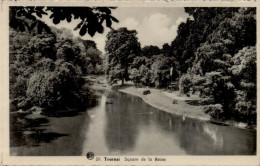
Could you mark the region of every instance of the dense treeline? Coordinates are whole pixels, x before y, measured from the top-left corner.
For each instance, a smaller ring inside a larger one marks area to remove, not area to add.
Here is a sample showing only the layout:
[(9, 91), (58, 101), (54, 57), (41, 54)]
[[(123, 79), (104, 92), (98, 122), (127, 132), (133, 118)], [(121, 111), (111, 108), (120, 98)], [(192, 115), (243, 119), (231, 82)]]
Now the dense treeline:
[(70, 30), (64, 29), (58, 29), (51, 27), (52, 33), (43, 32), (42, 34), (34, 33), (30, 33), (27, 31), (21, 32), (10, 28), (10, 94), (11, 102), (19, 109), (30, 112), (37, 111), (41, 112), (50, 109), (65, 107), (83, 108), (87, 106), (87, 99), (90, 94), (88, 89), (82, 76), (92, 71), (88, 71), (89, 64), (101, 65), (100, 51), (96, 47), (95, 41), (85, 41), (78, 38), (74, 38)]
[[(118, 38), (120, 45), (116, 45), (113, 39), (120, 36), (129, 36), (130, 31), (124, 28), (117, 30), (113, 30), (107, 35), (106, 50), (109, 57), (109, 68), (114, 68), (113, 72), (107, 72), (109, 78), (113, 78), (111, 84), (123, 78), (132, 80), (136, 85), (139, 84), (159, 88), (165, 88), (172, 82), (178, 83), (180, 93), (183, 94), (197, 93), (202, 97), (201, 104), (205, 105), (204, 110), (214, 118), (221, 119), (232, 119), (246, 122), (251, 125), (256, 124), (256, 22), (256, 8), (185, 8), (185, 10), (191, 17), (179, 25), (178, 30), (178, 34), (171, 44), (165, 43), (161, 49), (156, 46), (146, 46), (141, 48), (135, 33), (129, 38)], [(113, 60), (116, 56), (124, 60), (123, 63)], [(110, 49), (111, 44), (117, 46)]]
[[(170, 72), (170, 68), (173, 66), (177, 67), (179, 65), (175, 57), (169, 55), (169, 45), (167, 48), (167, 44), (164, 45), (164, 49), (160, 50), (158, 46), (145, 46), (142, 50), (139, 42), (137, 38), (137, 31), (133, 30), (131, 31), (126, 28), (120, 28), (117, 30), (111, 30), (108, 34), (105, 48), (108, 56), (107, 63), (108, 63), (106, 72), (109, 84), (113, 84), (120, 80), (124, 83), (124, 80), (132, 80), (136, 84), (141, 84), (158, 88), (159, 87), (166, 87), (171, 79)], [(172, 76), (175, 80), (178, 77), (179, 73), (175, 68)], [(162, 52), (166, 54), (162, 54)]]
[(85, 41), (79, 38), (73, 38), (71, 31), (64, 29), (57, 29), (49, 26), (40, 20), (43, 15), (47, 15), (54, 24), (58, 24), (65, 20), (69, 23), (76, 19), (81, 20), (73, 30), (79, 30), (79, 34), (83, 36), (86, 34), (93, 36), (97, 33), (103, 33), (104, 29), (104, 21), (107, 27), (111, 28), (113, 22), (119, 22), (116, 18), (111, 15), (111, 11), (116, 7), (38, 7), (31, 6), (29, 7), (16, 6), (9, 9), (10, 45), (10, 99), (12, 104), (18, 108), (15, 109), (30, 112), (40, 112), (60, 107), (74, 107), (81, 108), (86, 106), (87, 101), (89, 94), (89, 90), (85, 86), (85, 82), (82, 76), (90, 73), (97, 74), (104, 73), (102, 65), (101, 53), (96, 47), (95, 41)]
[[(187, 88), (192, 88), (193, 92), (198, 91), (203, 99), (202, 104), (205, 104), (205, 111), (215, 118), (234, 119), (252, 124), (256, 124), (256, 40), (256, 8), (189, 8), (185, 10), (194, 17), (195, 28), (203, 26), (207, 29), (207, 33), (203, 31), (202, 36), (198, 35), (196, 40), (200, 41), (197, 45), (196, 51), (191, 56), (195, 58), (184, 76), (188, 83), (179, 82)], [(190, 36), (193, 34), (191, 31)]]
[[(95, 42), (74, 37), (69, 30), (50, 27), (36, 18), (50, 14), (49, 18), (56, 24), (63, 20), (69, 22), (73, 19), (81, 18), (81, 22), (74, 28), (79, 30), (80, 35), (88, 34), (92, 36), (97, 32), (102, 34), (103, 30), (102, 22), (106, 22), (106, 27), (111, 27), (113, 21), (118, 22), (111, 14), (111, 8), (80, 8), (36, 7), (11, 7), (10, 12), (10, 99), (21, 110), (41, 111), (62, 106), (75, 107), (84, 107), (89, 93), (88, 88), (85, 87), (82, 76), (89, 74), (101, 74), (106, 73), (108, 82), (112, 85), (121, 79), (123, 85), (125, 80), (132, 80), (135, 85), (141, 84), (147, 86), (158, 88), (166, 88), (172, 83), (178, 84), (179, 93), (184, 94), (196, 93), (203, 99), (199, 102), (204, 105), (204, 111), (208, 113), (214, 118), (227, 120), (232, 119), (246, 122), (251, 125), (256, 124), (256, 8), (184, 8), (191, 17), (179, 25), (176, 38), (170, 44), (165, 43), (162, 48), (155, 46), (144, 46), (142, 49), (137, 37), (137, 31), (125, 28), (113, 29), (108, 33), (105, 47), (107, 58), (103, 58), (102, 54), (97, 48)], [(78, 12), (83, 10), (87, 12)]]

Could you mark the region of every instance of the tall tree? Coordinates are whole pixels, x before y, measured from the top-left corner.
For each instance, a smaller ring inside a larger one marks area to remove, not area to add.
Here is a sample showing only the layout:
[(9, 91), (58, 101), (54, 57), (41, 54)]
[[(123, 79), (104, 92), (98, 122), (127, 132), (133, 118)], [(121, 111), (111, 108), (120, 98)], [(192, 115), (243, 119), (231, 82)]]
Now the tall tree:
[(137, 31), (133, 30), (130, 31), (125, 28), (120, 28), (117, 30), (111, 30), (107, 35), (107, 39), (105, 47), (105, 51), (107, 52), (108, 58), (108, 67), (107, 74), (109, 83), (112, 84), (118, 80), (122, 80), (122, 84), (124, 84), (124, 80), (127, 80), (129, 75), (128, 70), (129, 65), (133, 60), (135, 56), (140, 55), (141, 50), (140, 45), (136, 36), (137, 35)]

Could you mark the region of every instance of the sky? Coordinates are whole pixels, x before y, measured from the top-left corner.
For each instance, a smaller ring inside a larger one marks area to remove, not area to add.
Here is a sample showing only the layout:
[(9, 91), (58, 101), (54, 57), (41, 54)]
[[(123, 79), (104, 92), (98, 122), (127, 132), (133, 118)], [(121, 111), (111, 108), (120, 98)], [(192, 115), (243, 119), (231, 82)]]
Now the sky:
[[(140, 43), (142, 47), (149, 45), (153, 45), (157, 46), (161, 48), (164, 43), (170, 43), (176, 38), (178, 26), (181, 22), (185, 22), (189, 15), (184, 12), (184, 8), (178, 7), (151, 7), (147, 8), (141, 7), (119, 7), (116, 9), (112, 10), (112, 16), (116, 17), (119, 21), (119, 23), (113, 22), (112, 27), (115, 29), (122, 27), (126, 27), (130, 30), (136, 29), (138, 33), (137, 36)], [(106, 28), (103, 34), (96, 33), (94, 37), (87, 35), (80, 38), (84, 39), (93, 40), (96, 42), (97, 46), (100, 51), (104, 52), (105, 43), (106, 39), (106, 34), (109, 32), (110, 28)], [(78, 31), (73, 30), (76, 26), (79, 20), (72, 21), (70, 24), (64, 21), (55, 26), (50, 19), (42, 18), (47, 24), (55, 27), (60, 28), (64, 27), (72, 30), (75, 37), (80, 36)]]

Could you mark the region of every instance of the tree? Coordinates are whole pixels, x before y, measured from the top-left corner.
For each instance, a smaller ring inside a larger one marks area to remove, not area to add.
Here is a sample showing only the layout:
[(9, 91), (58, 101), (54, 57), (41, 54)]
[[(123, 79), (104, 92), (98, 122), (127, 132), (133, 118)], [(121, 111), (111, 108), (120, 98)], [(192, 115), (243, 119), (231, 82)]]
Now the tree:
[(143, 85), (150, 86), (151, 84), (151, 72), (150, 74), (151, 65), (153, 64), (153, 60), (144, 56), (136, 56), (130, 66), (130, 75), (129, 77), (136, 85), (141, 83)]
[(199, 91), (202, 98), (201, 103), (205, 105), (204, 110), (214, 118), (223, 119), (233, 119), (246, 122), (249, 124), (256, 124), (256, 55), (255, 51), (256, 39), (256, 8), (185, 8), (186, 12), (193, 17), (178, 27), (178, 34), (176, 38), (172, 43), (171, 48), (173, 54), (179, 62), (182, 73), (187, 73), (182, 76), (180, 80), (180, 90), (184, 93), (188, 93), (190, 88), (193, 88), (193, 91)]
[(87, 50), (86, 54), (87, 55), (85, 56), (90, 58), (90, 62), (94, 67), (99, 64), (99, 66), (102, 62), (102, 60), (100, 56), (101, 55), (101, 51), (98, 50), (98, 49), (91, 47)]
[(51, 25), (50, 29), (51, 27), (51, 32), (54, 33), (57, 39), (55, 39), (59, 42), (65, 40), (69, 40), (67, 39), (72, 40), (74, 39), (74, 37), (72, 31), (72, 30), (64, 28), (57, 29), (59, 28), (53, 27)]
[[(218, 38), (218, 34), (212, 35), (215, 31), (221, 32), (221, 29), (225, 30), (222, 32), (226, 34), (222, 36), (224, 37), (231, 36), (226, 32), (230, 31), (224, 26), (230, 24), (236, 25), (236, 23), (230, 20), (238, 12), (239, 8), (225, 8), (207, 7), (203, 8), (199, 7), (192, 8), (188, 7), (190, 8), (185, 8), (185, 12), (189, 14), (192, 18), (188, 18), (186, 22), (179, 25), (178, 29), (178, 33), (175, 39), (171, 44), (171, 52), (174, 56), (179, 61), (181, 73), (187, 73), (187, 70), (193, 66), (193, 62), (196, 58), (196, 54), (197, 50), (203, 43), (207, 42), (215, 44), (214, 37)], [(233, 27), (233, 31), (237, 28)], [(218, 28), (221, 24), (221, 28)], [(253, 8), (249, 9), (252, 10)]]
[[(178, 76), (179, 78), (178, 69), (178, 65), (175, 58), (173, 57), (168, 57), (161, 55), (157, 56), (156, 57), (152, 65), (151, 66), (151, 83), (157, 88), (167, 87), (171, 80), (175, 80)], [(173, 69), (173, 73), (174, 74), (170, 75), (170, 71), (171, 67), (175, 67)]]
[(161, 53), (166, 56), (171, 56), (171, 47), (168, 43), (164, 43), (162, 47)]
[(229, 69), (229, 70), (232, 74), (233, 78), (236, 88), (236, 96), (235, 100), (236, 104), (235, 105), (236, 115), (239, 119), (247, 122), (250, 124), (256, 124), (256, 90), (257, 92), (256, 85), (256, 47), (245, 47), (239, 51), (232, 59), (233, 65)]
[(28, 81), (28, 87), (26, 93), (27, 100), (28, 100), (30, 105), (40, 107), (44, 109), (56, 108), (57, 107), (67, 106), (80, 108), (86, 104), (86, 96), (83, 91), (82, 87), (84, 82), (82, 78), (81, 79), (81, 74), (79, 70), (77, 70), (76, 66), (70, 63), (60, 59), (55, 62), (49, 59), (43, 59), (36, 64), (43, 67), (37, 67), (36, 71), (32, 73), (32, 75)]
[(179, 81), (179, 90), (181, 94), (189, 94), (187, 93), (191, 90), (190, 89), (192, 82), (190, 75), (184, 74), (186, 75), (182, 75)]
[(79, 56), (82, 63), (82, 68), (83, 74), (99, 74), (103, 72), (103, 71), (101, 68), (101, 66), (103, 62), (103, 60), (101, 56), (102, 54), (102, 52), (97, 49), (96, 44), (94, 41), (90, 40), (84, 40), (80, 38), (73, 38), (73, 43), (75, 43), (74, 45), (79, 48), (80, 52)]
[[(234, 85), (231, 81), (231, 76), (227, 75), (224, 74), (226, 73), (212, 71), (214, 72), (210, 72), (206, 73), (205, 77), (205, 81), (203, 85), (202, 92), (202, 97), (204, 97), (203, 101), (202, 99), (203, 104), (208, 105), (217, 104), (221, 105), (221, 107), (225, 111), (215, 112), (213, 111), (215, 110), (208, 110), (206, 105), (205, 109), (205, 112), (209, 113), (214, 116), (213, 117), (229, 119), (230, 118), (234, 115), (233, 113), (234, 101), (235, 95), (234, 90), (235, 86)], [(222, 109), (216, 109), (218, 111)], [(213, 107), (208, 107), (211, 108)]]
[(151, 46), (146, 46), (141, 49), (142, 53), (143, 56), (150, 57), (154, 55), (160, 55), (161, 51), (158, 46), (149, 45)]
[(122, 84), (124, 84), (124, 80), (127, 80), (129, 76), (128, 69), (128, 68), (133, 61), (134, 57), (140, 55), (141, 47), (140, 49), (140, 44), (138, 41), (137, 36), (136, 38), (137, 32), (134, 30), (130, 31), (125, 28), (120, 28), (117, 30), (111, 30), (107, 35), (107, 39), (105, 47), (108, 57), (108, 69), (106, 75), (107, 73), (109, 83), (112, 84), (118, 80), (122, 80)]
[[(218, 25), (212, 33), (207, 36), (207, 41), (201, 44), (198, 48), (195, 53), (196, 57), (192, 68), (192, 72), (198, 74), (203, 75), (207, 72), (211, 72), (211, 71), (220, 69), (225, 70), (229, 67), (226, 63), (227, 61), (225, 55), (229, 54), (231, 57), (241, 49), (246, 46), (254, 46), (256, 42), (256, 30), (255, 9), (253, 8), (235, 8), (236, 12), (230, 13), (229, 18), (218, 18)], [(216, 18), (211, 20), (216, 25)]]
[(37, 17), (41, 19), (43, 15), (49, 15), (49, 17), (53, 22), (54, 24), (58, 24), (65, 19), (69, 24), (73, 19), (79, 19), (82, 21), (73, 29), (76, 30), (80, 29), (79, 34), (83, 37), (87, 32), (90, 36), (94, 36), (96, 32), (101, 33), (104, 31), (103, 22), (106, 21), (106, 26), (111, 28), (113, 22), (120, 22), (116, 18), (111, 15), (111, 9), (115, 9), (115, 7), (58, 7), (10, 7), (9, 12), (10, 20), (9, 24), (11, 28), (18, 29), (21, 31), (25, 31), (26, 30), (31, 31), (37, 27), (38, 33), (42, 33), (44, 29), (47, 33), (51, 33), (50, 28), (46, 24), (42, 22), (37, 20)]
[[(110, 14), (113, 7), (97, 7), (93, 8), (85, 7), (80, 8), (76, 7), (10, 7), (9, 11), (10, 41), (10, 97), (11, 101), (17, 108), (17, 110), (21, 109), (25, 111), (48, 111), (53, 108), (63, 107), (85, 108), (87, 105), (87, 100), (89, 93), (88, 89), (84, 84), (84, 80), (82, 76), (83, 61), (82, 54), (87, 54), (86, 43), (80, 44), (79, 40), (74, 39), (71, 30), (51, 28), (41, 21), (36, 19), (42, 18), (42, 15), (48, 15), (55, 25), (66, 19), (69, 22), (74, 19), (79, 19), (80, 23), (76, 26), (74, 30), (79, 29), (79, 34), (83, 37), (87, 32), (90, 36), (94, 36), (96, 32), (103, 33), (103, 27), (102, 23), (106, 21), (106, 26), (111, 28), (113, 22), (119, 21)], [(96, 50), (96, 45), (93, 41), (88, 44)]]
[(44, 33), (35, 35), (27, 31), (21, 32), (10, 28), (10, 36), (12, 36), (10, 43), (10, 51), (13, 55), (10, 64), (10, 97), (11, 101), (17, 108), (17, 110), (21, 109), (25, 111), (35, 110), (34, 107), (42, 111), (47, 111), (53, 108), (64, 107), (85, 108), (87, 103), (88, 89), (84, 87), (84, 81), (82, 77), (82, 72), (81, 51), (77, 44), (69, 37), (63, 36), (62, 40), (54, 34)]

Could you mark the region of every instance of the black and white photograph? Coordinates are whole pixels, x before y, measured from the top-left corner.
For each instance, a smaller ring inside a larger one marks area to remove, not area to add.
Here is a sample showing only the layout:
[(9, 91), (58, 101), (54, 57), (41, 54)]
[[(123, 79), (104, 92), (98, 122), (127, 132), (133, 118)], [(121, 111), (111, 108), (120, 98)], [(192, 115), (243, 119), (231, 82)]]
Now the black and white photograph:
[(83, 6), (9, 6), (9, 143), (9, 156), (84, 156), (86, 160), (105, 161), (128, 160), (128, 158), (114, 158), (110, 156), (130, 156), (129, 160), (136, 160), (133, 156), (158, 156), (158, 160), (163, 156), (257, 156), (257, 44), (257, 7), (159, 7)]

